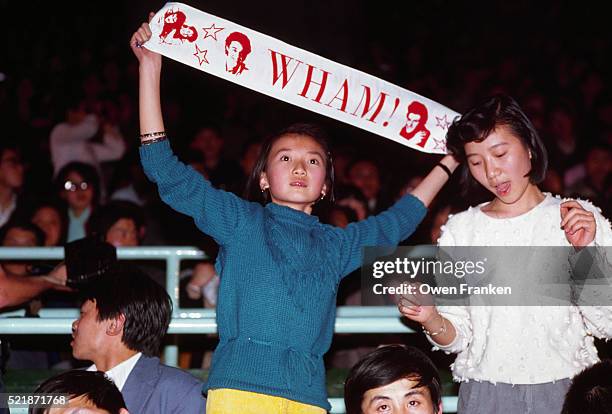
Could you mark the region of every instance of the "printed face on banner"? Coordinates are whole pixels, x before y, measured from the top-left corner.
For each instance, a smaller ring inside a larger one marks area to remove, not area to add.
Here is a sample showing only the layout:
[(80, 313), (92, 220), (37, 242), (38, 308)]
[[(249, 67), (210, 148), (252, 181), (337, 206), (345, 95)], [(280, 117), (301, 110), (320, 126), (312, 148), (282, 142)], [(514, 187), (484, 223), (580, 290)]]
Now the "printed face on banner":
[[(164, 43), (172, 43), (168, 40), (176, 39), (182, 42), (186, 40), (193, 43), (198, 37), (196, 27), (185, 24), (186, 20), (186, 16), (181, 10), (169, 10), (164, 14), (163, 27), (159, 37)], [(169, 35), (171, 39), (168, 39)]]
[(244, 71), (249, 69), (244, 62), (251, 51), (251, 43), (247, 36), (239, 32), (233, 32), (226, 38), (225, 43), (226, 65), (226, 71), (238, 76)]
[(416, 138), (420, 141), (415, 144), (423, 148), (424, 148), (427, 141), (430, 135), (430, 131), (425, 127), (428, 117), (428, 112), (426, 106), (417, 101), (414, 101), (409, 104), (406, 117), (406, 122), (400, 133), (401, 136), (409, 140)]

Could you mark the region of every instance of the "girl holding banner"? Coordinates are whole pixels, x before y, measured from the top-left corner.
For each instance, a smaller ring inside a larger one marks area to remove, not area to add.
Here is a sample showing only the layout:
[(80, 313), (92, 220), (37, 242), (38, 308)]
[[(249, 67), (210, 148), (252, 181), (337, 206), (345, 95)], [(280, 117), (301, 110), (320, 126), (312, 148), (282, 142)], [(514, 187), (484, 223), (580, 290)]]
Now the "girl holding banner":
[[(459, 354), (452, 368), (455, 380), (460, 381), (458, 413), (480, 414), (501, 413), (522, 413), (547, 414), (560, 412), (565, 394), (574, 375), (599, 361), (593, 337), (612, 338), (612, 308), (608, 306), (422, 306), (424, 299), (415, 296), (402, 298), (398, 307), (403, 315), (422, 324), (425, 333), (436, 349)], [(515, 101), (505, 95), (488, 99), (465, 114), (453, 123), (447, 135), (447, 147), (464, 162), (464, 180), (468, 186), (481, 185), (495, 196), (493, 200), (451, 217), (443, 228), (439, 246), (574, 246), (567, 251), (583, 252), (584, 247), (591, 246), (609, 269), (602, 246), (612, 246), (612, 230), (609, 223), (593, 205), (585, 201), (563, 200), (540, 191), (537, 185), (544, 179), (547, 165), (546, 151), (534, 127)], [(534, 281), (524, 280), (525, 285)]]
[(363, 246), (395, 245), (409, 236), (426, 214), (426, 208), (458, 164), (451, 155), (444, 157), (419, 186), (383, 213), (342, 229), (322, 224), (310, 214), (315, 202), (333, 195), (333, 175), (331, 155), (319, 130), (311, 125), (295, 125), (276, 135), (264, 145), (250, 181), (264, 201), (264, 205), (243, 200), (230, 193), (215, 189), (197, 172), (181, 163), (172, 152), (164, 130), (160, 99), (161, 55), (140, 47), (152, 37), (149, 25), (145, 23), (134, 33), (130, 45), (139, 62), (139, 103), (142, 163), (147, 176), (157, 184), (161, 198), (175, 209), (192, 217), (199, 228), (214, 238), (220, 246), (216, 267), (220, 282), (217, 310), (217, 320), (220, 342), (214, 354), (206, 391), (208, 391), (207, 414), (236, 413), (323, 413), (331, 408), (327, 400), (323, 356), (330, 346), (334, 329), (337, 288), (341, 278), (360, 266)]

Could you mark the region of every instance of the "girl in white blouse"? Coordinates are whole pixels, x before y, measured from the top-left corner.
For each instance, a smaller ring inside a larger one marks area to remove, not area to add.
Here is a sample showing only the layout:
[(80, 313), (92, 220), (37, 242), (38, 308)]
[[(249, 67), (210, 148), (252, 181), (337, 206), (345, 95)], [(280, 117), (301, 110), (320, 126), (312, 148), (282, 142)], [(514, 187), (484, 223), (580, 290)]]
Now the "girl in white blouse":
[[(452, 368), (454, 379), (460, 382), (458, 413), (510, 413), (548, 414), (561, 412), (564, 396), (572, 377), (599, 360), (593, 337), (612, 338), (612, 307), (604, 306), (425, 306), (421, 297), (403, 297), (399, 304), (399, 311), (406, 317), (420, 323), (434, 348), (459, 354)], [(482, 186), (494, 195), (493, 200), (450, 217), (438, 242), (442, 246), (572, 246), (578, 251), (587, 246), (598, 246), (606, 269), (610, 269), (610, 258), (606, 258), (604, 246), (612, 246), (612, 232), (610, 224), (592, 204), (584, 201), (565, 200), (541, 192), (537, 185), (545, 178), (547, 163), (546, 151), (532, 124), (515, 101), (507, 96), (494, 96), (475, 107), (453, 123), (447, 134), (447, 147), (464, 163), (463, 180), (467, 187)]]

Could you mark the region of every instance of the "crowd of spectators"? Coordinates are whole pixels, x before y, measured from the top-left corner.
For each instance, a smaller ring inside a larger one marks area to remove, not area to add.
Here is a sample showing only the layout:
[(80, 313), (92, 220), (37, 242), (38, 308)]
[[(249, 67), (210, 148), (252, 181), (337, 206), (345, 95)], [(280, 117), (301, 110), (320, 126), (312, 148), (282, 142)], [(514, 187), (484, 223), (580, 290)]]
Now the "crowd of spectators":
[[(526, 111), (546, 143), (551, 163), (543, 189), (560, 195), (587, 198), (602, 209), (605, 216), (612, 217), (612, 85), (609, 80), (611, 37), (603, 32), (604, 21), (595, 4), (566, 5), (562, 2), (450, 3), (435, 1), (423, 5), (345, 1), (322, 5), (292, 1), (293, 16), (285, 16), (283, 2), (275, 2), (269, 14), (258, 19), (255, 4), (236, 8), (216, 2), (191, 5), (211, 12), (384, 79), (439, 102), (460, 112), (485, 96), (502, 91), (516, 98)], [(9, 41), (3, 44), (7, 57), (0, 65), (0, 211), (1, 241), (4, 246), (58, 246), (95, 232), (115, 246), (162, 245), (196, 245), (214, 259), (217, 246), (197, 230), (191, 220), (165, 207), (142, 171), (138, 158), (137, 63), (127, 47), (129, 33), (154, 5), (139, 1), (114, 6), (87, 3), (77, 6), (46, 3), (30, 14), (17, 10), (15, 16), (29, 17), (31, 26), (42, 30), (9, 30)], [(337, 186), (335, 205), (323, 203), (316, 207), (322, 221), (342, 226), (381, 211), (415, 185), (435, 157), (416, 152), (354, 128), (330, 121), (167, 60), (168, 69), (162, 82), (166, 129), (181, 158), (219, 187), (241, 195), (259, 150), (261, 140), (278, 128), (298, 120), (316, 121), (329, 129), (332, 140)], [(435, 243), (448, 213), (466, 206), (455, 188), (449, 185), (418, 232), (407, 243)], [(185, 300), (213, 307), (218, 279), (211, 264), (203, 263), (186, 273), (191, 277), (183, 284)], [(349, 277), (340, 293), (339, 303), (356, 304), (355, 277)], [(3, 263), (0, 269), (10, 277), (32, 273), (24, 263)], [(347, 366), (353, 366), (360, 354), (348, 359)], [(23, 24), (14, 19), (8, 26)]]

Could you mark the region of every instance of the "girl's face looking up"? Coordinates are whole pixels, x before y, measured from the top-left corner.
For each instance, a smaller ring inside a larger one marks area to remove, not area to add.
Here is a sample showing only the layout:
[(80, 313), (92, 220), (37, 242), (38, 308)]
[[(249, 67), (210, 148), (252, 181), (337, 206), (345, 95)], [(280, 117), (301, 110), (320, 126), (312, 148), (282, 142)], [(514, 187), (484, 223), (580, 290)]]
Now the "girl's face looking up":
[(286, 206), (310, 214), (314, 203), (326, 194), (326, 158), (323, 148), (312, 138), (306, 135), (296, 134), (286, 134), (281, 137), (273, 144), (267, 160), (266, 168), (260, 177), (260, 189), (270, 191), (271, 199), (274, 203)]
[(528, 174), (531, 169), (531, 155), (528, 149), (519, 138), (514, 135), (508, 127), (502, 125), (493, 130), (485, 139), (479, 142), (475, 141), (468, 143), (464, 146), (469, 169), (471, 174), (482, 186), (495, 195), (497, 200), (509, 207), (514, 206), (534, 191), (538, 191), (536, 186), (530, 182)]

